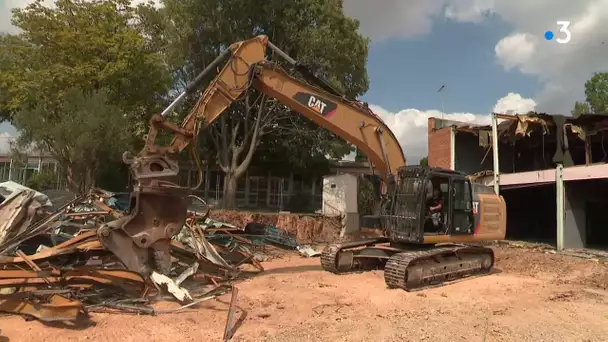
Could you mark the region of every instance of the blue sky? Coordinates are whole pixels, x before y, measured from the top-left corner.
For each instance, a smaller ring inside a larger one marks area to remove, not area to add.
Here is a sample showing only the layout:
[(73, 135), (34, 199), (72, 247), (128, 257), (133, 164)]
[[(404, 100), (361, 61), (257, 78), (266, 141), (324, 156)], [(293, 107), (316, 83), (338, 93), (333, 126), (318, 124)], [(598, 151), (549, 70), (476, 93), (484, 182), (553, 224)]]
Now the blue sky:
[[(460, 23), (444, 20), (438, 20), (434, 22), (431, 33), (425, 36), (409, 38), (391, 38), (371, 44), (367, 68), (371, 82), (369, 91), (361, 98), (368, 102), (377, 104), (390, 111), (395, 112), (405, 108), (416, 108), (421, 110), (440, 109), (442, 95), (446, 112), (490, 113), (498, 99), (514, 91), (525, 97), (532, 97), (537, 90), (538, 84), (536, 77), (523, 74), (514, 70), (507, 71), (495, 60), (494, 47), (499, 40), (510, 32), (511, 27), (496, 16), (480, 24)], [(442, 84), (448, 85), (441, 93), (436, 92)]]

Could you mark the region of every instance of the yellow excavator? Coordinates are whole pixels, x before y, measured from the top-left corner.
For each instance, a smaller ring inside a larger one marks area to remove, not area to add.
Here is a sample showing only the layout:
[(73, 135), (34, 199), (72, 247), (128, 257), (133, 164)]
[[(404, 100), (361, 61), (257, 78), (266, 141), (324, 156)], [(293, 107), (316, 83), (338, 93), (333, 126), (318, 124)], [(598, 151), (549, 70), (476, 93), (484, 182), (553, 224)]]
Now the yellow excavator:
[[(269, 41), (267, 36), (261, 35), (245, 41), (234, 43), (200, 73), (191, 84), (161, 114), (152, 116), (144, 147), (135, 157), (125, 152), (123, 161), (129, 164), (134, 181), (129, 214), (100, 228), (97, 233), (103, 246), (114, 253), (129, 269), (146, 275), (155, 270), (166, 274), (171, 266), (170, 239), (181, 230), (186, 218), (190, 189), (178, 186), (175, 181), (179, 171), (178, 156), (196, 138), (200, 131), (212, 124), (233, 102), (239, 99), (252, 87), (261, 93), (276, 100), (353, 144), (367, 156), (383, 185), (378, 192), (382, 200), (377, 215), (363, 218), (366, 226), (380, 226), (384, 232), (383, 237), (327, 246), (321, 257), (322, 268), (333, 273), (345, 273), (384, 266), (385, 282), (389, 287), (412, 290), (490, 271), (494, 263), (494, 254), (491, 248), (470, 244), (481, 241), (504, 239), (506, 228), (506, 206), (503, 198), (495, 194), (491, 188), (471, 183), (466, 175), (448, 170), (408, 166), (399, 142), (386, 124), (363, 103), (349, 100)], [(167, 120), (167, 115), (186, 95), (194, 93), (201, 82), (218, 68), (225, 63), (180, 126)], [(304, 77), (305, 81), (292, 77), (276, 63), (267, 59), (269, 50), (285, 60)], [(158, 146), (155, 142), (160, 129), (171, 132), (174, 136), (170, 146)]]

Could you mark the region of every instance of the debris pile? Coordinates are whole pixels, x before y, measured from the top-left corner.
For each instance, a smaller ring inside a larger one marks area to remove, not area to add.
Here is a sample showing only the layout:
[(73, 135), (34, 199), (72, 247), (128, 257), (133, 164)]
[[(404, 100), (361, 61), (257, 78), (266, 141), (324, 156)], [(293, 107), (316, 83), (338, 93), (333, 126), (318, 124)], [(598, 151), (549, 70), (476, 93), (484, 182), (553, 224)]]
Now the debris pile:
[[(260, 261), (267, 257), (269, 245), (301, 251), (304, 255), (313, 256), (317, 253), (309, 247), (297, 245), (295, 236), (271, 226), (252, 223), (242, 228), (210, 219), (206, 213), (190, 211), (186, 223), (171, 243), (172, 269), (167, 275), (153, 272), (146, 280), (138, 273), (129, 270), (110, 252), (104, 249), (98, 239), (96, 231), (102, 224), (124, 216), (129, 204), (126, 194), (115, 194), (97, 188), (85, 196), (80, 196), (56, 210), (51, 210), (47, 199), (40, 204), (40, 193), (24, 187), (14, 187), (13, 193), (3, 192), (4, 200), (0, 205), (0, 311), (19, 314), (46, 322), (87, 320), (89, 312), (118, 310), (153, 315), (177, 311), (231, 291), (231, 281), (263, 271)], [(154, 302), (168, 298), (177, 299), (183, 306), (171, 311), (154, 309)]]

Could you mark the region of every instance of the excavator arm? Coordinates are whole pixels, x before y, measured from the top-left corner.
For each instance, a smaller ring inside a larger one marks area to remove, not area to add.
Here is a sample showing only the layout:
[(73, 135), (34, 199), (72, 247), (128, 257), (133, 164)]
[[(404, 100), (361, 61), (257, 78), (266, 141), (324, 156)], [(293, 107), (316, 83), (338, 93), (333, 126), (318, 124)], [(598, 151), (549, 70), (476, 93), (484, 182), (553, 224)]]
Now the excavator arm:
[[(166, 274), (170, 267), (169, 241), (181, 228), (186, 218), (188, 190), (173, 183), (179, 172), (178, 155), (191, 144), (201, 130), (209, 126), (233, 103), (252, 87), (264, 94), (275, 99), (358, 147), (368, 158), (388, 186), (395, 181), (390, 178), (407, 162), (398, 141), (387, 125), (364, 104), (346, 99), (324, 82), (316, 78), (296, 61), (269, 42), (267, 37), (262, 35), (245, 41), (234, 43), (201, 73), (173, 103), (159, 115), (153, 115), (144, 148), (137, 156), (123, 155), (123, 160), (130, 165), (135, 182), (131, 200), (131, 211), (129, 215), (99, 228), (98, 235), (104, 247), (112, 251), (128, 268), (146, 275), (155, 269)], [(167, 115), (184, 96), (195, 91), (197, 85), (227, 58), (228, 61), (204, 92), (180, 127), (166, 119)], [(289, 75), (276, 64), (265, 59), (268, 47), (306, 75), (309, 82), (301, 81)], [(156, 141), (159, 130), (168, 130), (175, 135), (168, 147), (157, 146)]]

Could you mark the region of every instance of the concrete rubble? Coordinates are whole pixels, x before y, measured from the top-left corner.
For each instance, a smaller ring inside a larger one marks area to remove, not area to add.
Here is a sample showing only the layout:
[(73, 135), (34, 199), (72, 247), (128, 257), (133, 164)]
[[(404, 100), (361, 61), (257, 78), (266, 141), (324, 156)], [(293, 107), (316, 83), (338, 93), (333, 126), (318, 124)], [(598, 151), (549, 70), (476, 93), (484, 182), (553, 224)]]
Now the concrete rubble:
[[(73, 322), (89, 319), (89, 313), (96, 311), (120, 311), (152, 315), (175, 312), (231, 291), (233, 281), (265, 271), (259, 261), (268, 259), (268, 248), (280, 248), (301, 251), (302, 255), (309, 257), (319, 254), (309, 246), (300, 246), (296, 241), (295, 235), (269, 225), (252, 222), (242, 227), (213, 220), (206, 215), (191, 210), (181, 231), (171, 242), (173, 266), (169, 274), (154, 273), (145, 280), (140, 274), (128, 270), (113, 254), (102, 247), (96, 234), (96, 229), (104, 223), (123, 216), (128, 207), (128, 197), (99, 189), (92, 190), (89, 194), (80, 196), (54, 211), (48, 197), (29, 188), (8, 184), (9, 188), (3, 187), (3, 201), (0, 205), (0, 312), (11, 313), (46, 322), (58, 321)], [(166, 299), (179, 301), (182, 306), (172, 310), (158, 310), (154, 304)]]

